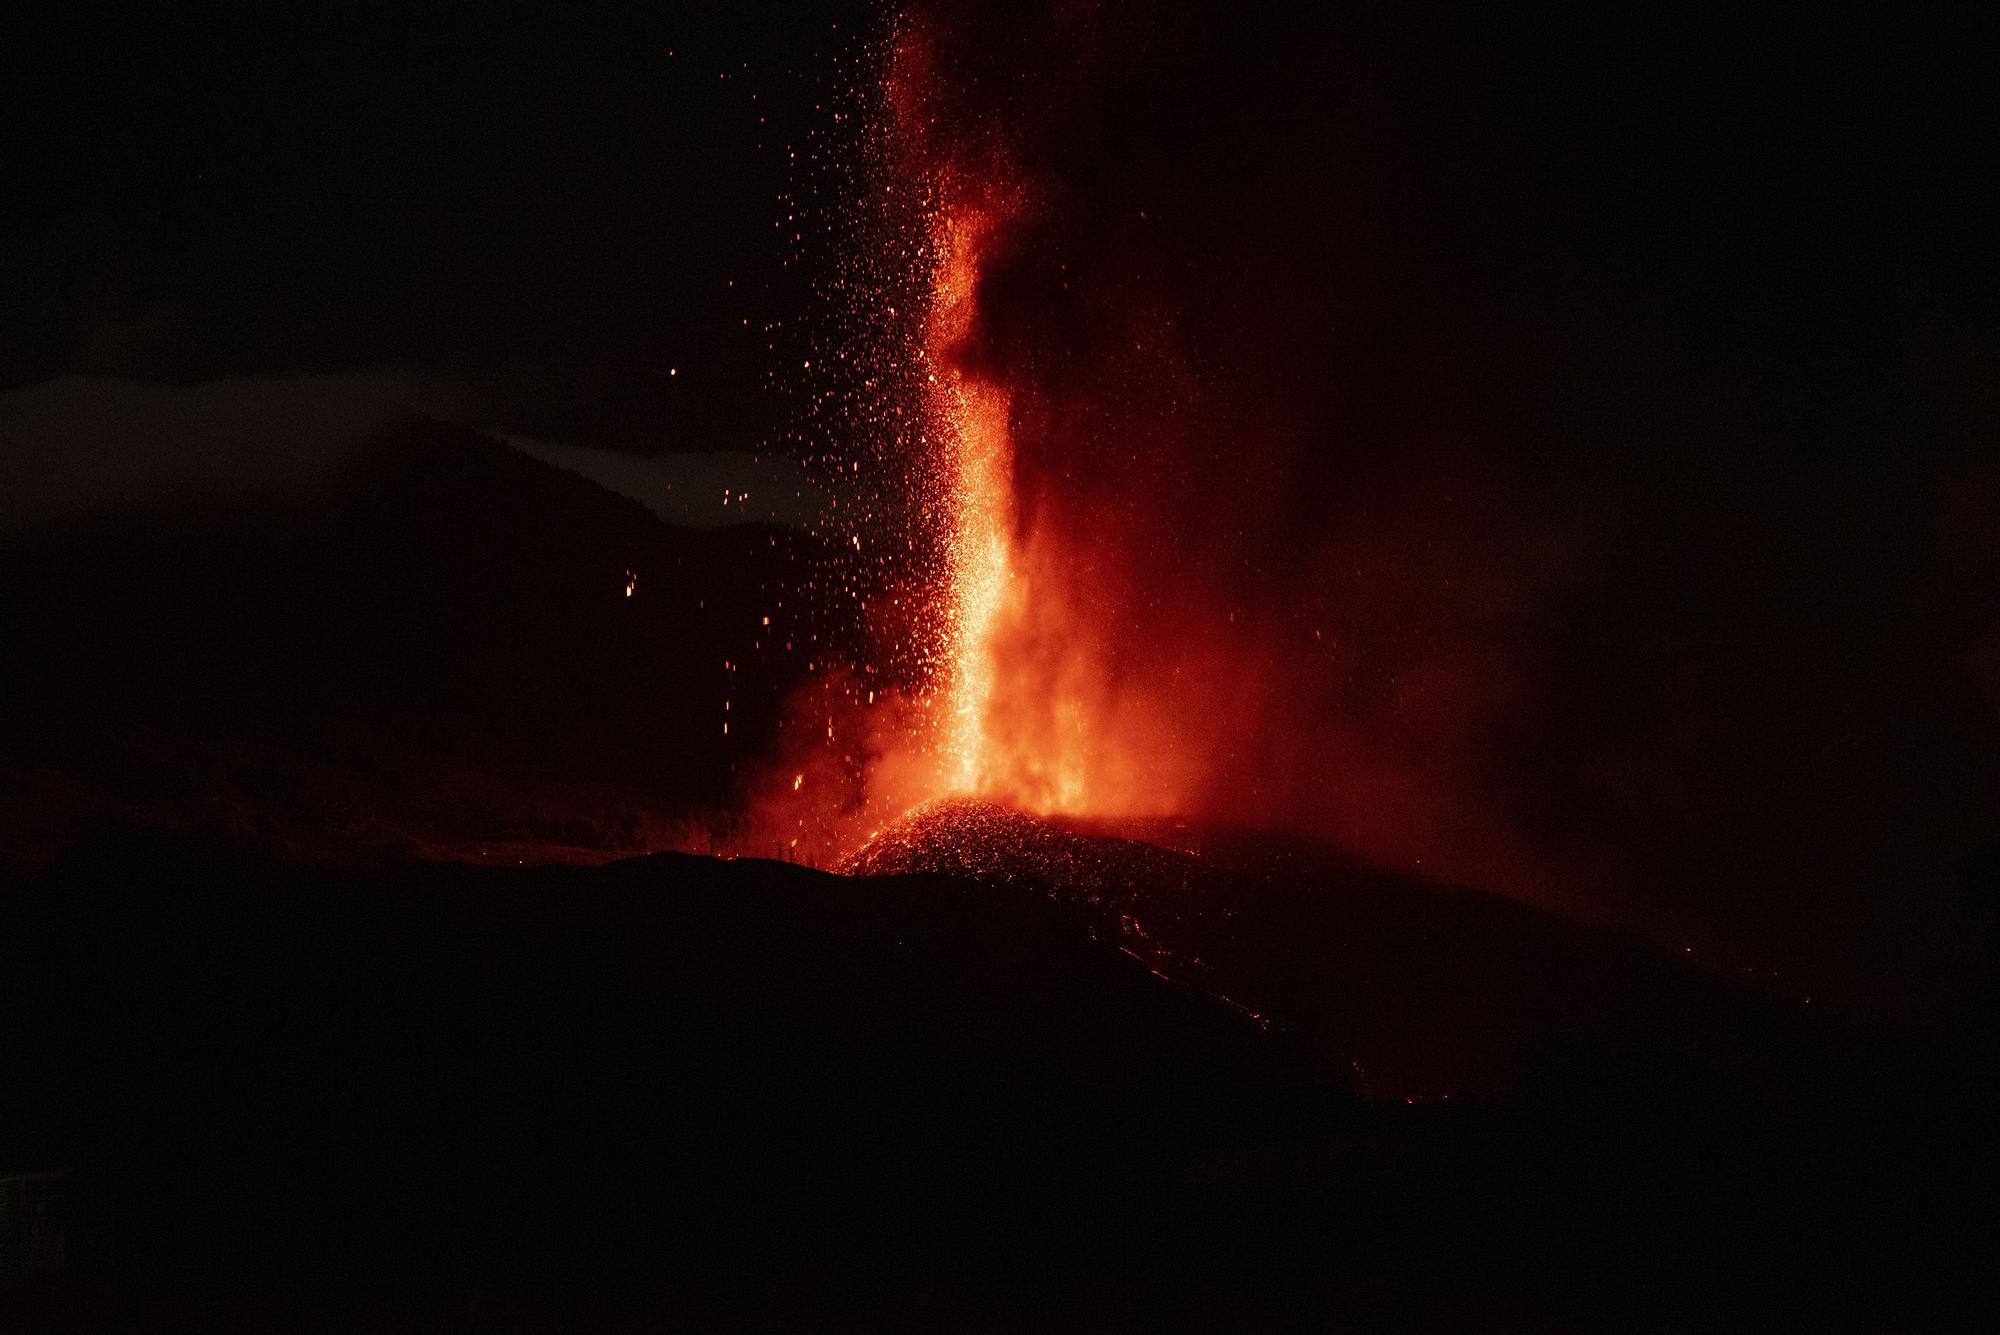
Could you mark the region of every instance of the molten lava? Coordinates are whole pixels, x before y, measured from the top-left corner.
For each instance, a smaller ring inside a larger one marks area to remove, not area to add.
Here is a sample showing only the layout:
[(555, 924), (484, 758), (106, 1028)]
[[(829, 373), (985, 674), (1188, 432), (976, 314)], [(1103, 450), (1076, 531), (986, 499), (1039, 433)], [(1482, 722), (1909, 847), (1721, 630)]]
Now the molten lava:
[(963, 350), (975, 319), (981, 244), (993, 224), (985, 214), (971, 211), (937, 215), (934, 243), (939, 260), (925, 336), (928, 365), (926, 415), (945, 477), (943, 521), (947, 587), (942, 619), (945, 719), (941, 749), (947, 761), (942, 779), (950, 792), (985, 792), (992, 776), (987, 724), (997, 677), (993, 636), (1012, 578), (1012, 454), (1009, 427), (1010, 397), (1005, 388), (965, 369)]
[(940, 136), (934, 108), (938, 80), (921, 33), (912, 31), (897, 45), (889, 72), (890, 131), (900, 172), (924, 182), (920, 279), (925, 305), (915, 355), (924, 367), (920, 408), (924, 515), (941, 550), (939, 587), (928, 629), (934, 709), (927, 748), (933, 771), (915, 799), (955, 795), (991, 799), (1041, 813), (1153, 815), (1192, 795), (1165, 721), (1184, 703), (1115, 687), (1102, 612), (1120, 599), (1104, 579), (1089, 588), (1091, 554), (1078, 549), (1075, 534), (1025, 526), (1016, 500), (1015, 387), (983, 343), (982, 282), (996, 256), (1008, 252), (1009, 233), (1034, 215), (1035, 198), (1005, 150), (979, 134)]
[(859, 600), (874, 661), (835, 659), (787, 704), (786, 750), (759, 776), (741, 838), (752, 850), (799, 844), (814, 858), (838, 861), (913, 808), (943, 798), (975, 798), (1045, 815), (1125, 817), (1169, 814), (1199, 806), (1215, 755), (1234, 745), (1235, 716), (1260, 704), (1259, 685), (1242, 681), (1243, 644), (1228, 634), (1231, 612), (1202, 592), (1178, 588), (1167, 606), (1139, 573), (1163, 580), (1142, 555), (1162, 547), (1117, 476), (1076, 478), (1038, 458), (1023, 488), (1020, 448), (1058, 455), (1079, 429), (1094, 446), (1106, 425), (1123, 441), (1123, 421), (1075, 415), (1052, 437), (1039, 370), (998, 346), (992, 277), (1021, 256), (1021, 234), (1047, 210), (1033, 175), (1014, 159), (999, 128), (962, 124), (938, 114), (950, 84), (921, 21), (912, 18), (888, 48), (879, 98), (864, 99), (874, 127), (847, 188), (856, 192), (830, 339), (805, 368), (849, 367), (848, 381), (829, 372), (806, 416), (833, 425), (821, 447), (842, 500), (834, 541), (855, 553), (846, 592)]

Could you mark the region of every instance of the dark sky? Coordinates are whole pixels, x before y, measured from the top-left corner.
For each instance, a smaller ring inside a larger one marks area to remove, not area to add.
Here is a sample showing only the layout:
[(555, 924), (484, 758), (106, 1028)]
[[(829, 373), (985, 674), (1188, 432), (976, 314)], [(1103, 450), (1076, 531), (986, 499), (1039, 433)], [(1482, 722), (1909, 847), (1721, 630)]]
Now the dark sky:
[(781, 267), (778, 197), (797, 182), (785, 149), (802, 141), (840, 72), (834, 61), (867, 9), (771, 5), (290, 4), (221, 10), (32, 3), (8, 8), (0, 34), (8, 204), (0, 227), (0, 387), (74, 371), (176, 381), (391, 370), (434, 381), (433, 394), (496, 429), (625, 450), (749, 448), (779, 420), (767, 407), (764, 323), (798, 316), (800, 284)]
[[(1243, 609), (1244, 650), (1272, 662), (1284, 706), (1251, 721), (1216, 783), (1314, 829), (1438, 849), (1446, 865), (1640, 925), (1903, 971), (1956, 922), (1954, 866), (1999, 831), (2000, 635), (1995, 619), (2000, 297), (1995, 29), (1983, 6), (1579, 6), (1507, 13), (1425, 5), (999, 4), (918, 5), (945, 37), (951, 76), (939, 110), (947, 140), (1003, 143), (1040, 202), (1002, 246), (982, 297), (981, 355), (1019, 387), (1021, 496), (1040, 520), (1101, 551), (1135, 657), (1179, 634), (1171, 609), (1192, 597)], [(873, 5), (259, 5), (232, 11), (26, 3), (0, 17), (0, 391), (72, 373), (179, 383), (363, 376), (482, 427), (596, 450), (751, 449), (782, 437), (797, 399), (765, 388), (811, 310), (812, 265), (786, 264), (785, 195), (842, 169), (793, 163), (883, 19)], [(1353, 648), (1331, 663), (1269, 648), (1317, 625)], [(1361, 791), (1400, 791), (1427, 819), (1357, 807)]]

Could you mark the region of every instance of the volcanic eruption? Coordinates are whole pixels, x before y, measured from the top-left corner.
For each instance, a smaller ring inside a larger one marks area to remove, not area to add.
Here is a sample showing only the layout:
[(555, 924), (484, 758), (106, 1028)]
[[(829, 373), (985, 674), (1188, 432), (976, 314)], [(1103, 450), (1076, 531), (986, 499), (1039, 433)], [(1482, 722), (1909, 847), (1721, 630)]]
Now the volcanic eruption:
[[(1736, 333), (1613, 284), (1570, 286), (1548, 267), (1555, 236), (1611, 249), (1621, 275), (1656, 263), (1588, 208), (1587, 187), (1487, 140), (1460, 104), (1478, 71), (1349, 17), (1172, 4), (1125, 17), (1092, 6), (908, 5), (852, 70), (846, 148), (813, 156), (821, 235), (837, 279), (807, 376), (815, 450), (841, 484), (829, 530), (854, 556), (871, 646), (797, 697), (790, 745), (750, 784), (754, 848), (780, 845), (831, 863), (919, 804), (954, 795), (1068, 817), (1178, 817), (1301, 833), (1405, 872), (1477, 886), (1789, 980), (1821, 969), (1837, 929), (1858, 950), (1890, 939), (1851, 922), (1778, 941), (1750, 907), (1775, 895), (1800, 922), (1827, 911), (1829, 884), (1872, 904), (1870, 848), (1903, 847), (1931, 860), (1930, 900), (1949, 896), (1947, 867), (1918, 846), (1971, 841), (1982, 778), (1970, 695), (1930, 692), (1917, 661), (1962, 662), (1972, 650), (1945, 608), (1923, 613), (1926, 651), (1877, 655), (1885, 578), (1842, 533), (1873, 532), (1920, 568), (1926, 485), (1873, 434), (1856, 470), (1817, 468), (1828, 432), (1856, 437), (1881, 403), (1839, 413), (1764, 376)], [(1930, 700), (1942, 767), (1897, 748), (1890, 698)], [(1713, 384), (1747, 410), (1712, 421), (1698, 408)], [(1890, 515), (1864, 478), (1896, 477)], [(1636, 300), (1655, 323), (1618, 337)], [(1656, 356), (1649, 338), (1689, 348), (1687, 359)], [(1879, 803), (1850, 796), (1889, 775)], [(1725, 99), (1702, 114), (1735, 126)]]
[[(916, 200), (915, 208), (878, 209), (863, 241), (910, 259), (909, 282), (860, 288), (880, 306), (886, 289), (912, 292), (918, 310), (885, 321), (899, 355), (917, 374), (871, 380), (870, 389), (892, 402), (874, 416), (917, 423), (899, 436), (906, 489), (878, 505), (915, 519), (911, 568), (902, 574), (914, 618), (901, 597), (878, 601), (878, 639), (912, 642), (919, 677), (909, 688), (919, 704), (901, 736), (889, 735), (863, 781), (876, 824), (911, 803), (952, 796), (1001, 802), (1034, 812), (1157, 814), (1193, 796), (1169, 752), (1179, 731), (1160, 711), (1178, 707), (1135, 681), (1112, 683), (1098, 627), (1081, 602), (1119, 595), (1110, 584), (1079, 600), (1077, 586), (1096, 577), (1088, 557), (1058, 532), (1039, 531), (1020, 503), (1014, 439), (1023, 369), (994, 356), (987, 288), (996, 259), (1005, 259), (1040, 206), (1033, 178), (1016, 163), (1006, 132), (956, 122), (948, 102), (966, 34), (934, 15), (914, 11), (900, 17), (880, 54), (883, 83), (872, 142), (882, 195)], [(1138, 713), (1148, 715), (1143, 730), (1129, 727)], [(1130, 535), (1104, 535), (1114, 549)]]
[(1443, 4), (1304, 6), (1284, 0), (923, 0), (547, 7), (298, 2), (195, 25), (175, 7), (40, 6), (0, 42), (11, 207), (0, 229), (0, 1329), (865, 1328), (1244, 1329), (1990, 1328), (1993, 977), (2000, 796), (2000, 427), (1990, 209), (1992, 60), (1964, 19), (1593, 5), (1535, 17)]

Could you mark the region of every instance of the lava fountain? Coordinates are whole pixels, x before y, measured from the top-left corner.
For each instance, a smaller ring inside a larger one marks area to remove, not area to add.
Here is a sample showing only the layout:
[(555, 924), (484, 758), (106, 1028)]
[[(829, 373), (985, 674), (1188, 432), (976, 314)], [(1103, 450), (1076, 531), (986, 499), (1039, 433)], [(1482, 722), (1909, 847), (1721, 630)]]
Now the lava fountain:
[(978, 357), (981, 277), (999, 232), (1023, 213), (1024, 197), (1003, 151), (990, 145), (971, 151), (961, 137), (938, 134), (932, 47), (920, 25), (905, 22), (892, 43), (885, 72), (889, 136), (895, 168), (926, 200), (915, 247), (924, 306), (913, 354), (922, 367), (919, 405), (923, 519), (940, 557), (927, 635), (933, 709), (927, 748), (934, 756), (933, 795), (989, 793), (999, 780), (990, 730), (1002, 669), (996, 657), (996, 636), (1010, 607), (1022, 596), (1017, 570), (1010, 387)]
[[(842, 510), (837, 538), (867, 575), (861, 610), (874, 662), (833, 665), (789, 704), (797, 738), (752, 785), (749, 846), (784, 846), (836, 861), (912, 808), (944, 798), (977, 798), (1040, 814), (1153, 815), (1172, 809), (1191, 789), (1170, 750), (1179, 720), (1205, 713), (1118, 670), (1109, 636), (1132, 627), (1115, 562), (1119, 534), (1062, 532), (1033, 522), (1045, 492), (1019, 490), (1020, 413), (1041, 400), (1033, 374), (998, 354), (988, 286), (1017, 257), (1021, 232), (1042, 217), (1045, 199), (996, 120), (964, 121), (942, 113), (955, 80), (923, 16), (906, 16), (870, 58), (874, 77), (857, 97), (863, 127), (852, 168), (827, 189), (847, 200), (831, 339), (814, 350), (818, 364), (851, 369), (852, 397), (811, 398), (808, 411), (845, 429), (825, 442), (838, 492), (880, 487)], [(1171, 675), (1176, 645), (1155, 650), (1149, 660)]]
[(996, 258), (1004, 259), (1019, 228), (1037, 217), (1037, 197), (997, 131), (959, 124), (938, 115), (942, 77), (924, 29), (910, 24), (895, 42), (888, 68), (887, 102), (895, 168), (927, 201), (916, 246), (925, 305), (914, 354), (921, 362), (923, 517), (940, 557), (924, 658), (931, 667), (930, 780), (926, 797), (972, 796), (1041, 812), (1120, 814), (1167, 799), (1157, 753), (1143, 756), (1109, 686), (1098, 625), (1073, 587), (1078, 554), (1067, 544), (1024, 528), (1017, 504), (1013, 384), (987, 344), (981, 286)]
[(993, 224), (985, 214), (970, 211), (938, 214), (934, 242), (938, 265), (925, 333), (927, 371), (925, 412), (939, 465), (944, 469), (943, 509), (946, 591), (941, 614), (944, 721), (940, 748), (946, 764), (940, 780), (950, 792), (977, 793), (989, 786), (991, 761), (986, 737), (997, 669), (992, 639), (1013, 578), (1012, 454), (1009, 427), (1010, 396), (1005, 387), (967, 369), (963, 352), (974, 319), (981, 244)]

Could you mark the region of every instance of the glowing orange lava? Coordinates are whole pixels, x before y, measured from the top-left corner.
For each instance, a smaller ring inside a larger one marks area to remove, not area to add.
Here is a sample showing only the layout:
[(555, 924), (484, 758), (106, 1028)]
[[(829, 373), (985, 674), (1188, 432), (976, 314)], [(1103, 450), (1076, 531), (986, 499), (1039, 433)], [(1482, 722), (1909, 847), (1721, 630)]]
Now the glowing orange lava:
[(974, 318), (981, 243), (992, 225), (982, 213), (940, 214), (936, 242), (939, 264), (926, 331), (927, 413), (947, 479), (943, 494), (947, 585), (942, 628), (944, 785), (951, 791), (980, 792), (989, 782), (988, 714), (995, 690), (994, 632), (1012, 580), (1012, 454), (1009, 430), (1009, 396), (1005, 388), (966, 371), (961, 352)]
[(996, 127), (969, 125), (940, 114), (948, 87), (931, 28), (909, 17), (877, 58), (880, 94), (858, 170), (839, 187), (853, 190), (851, 253), (831, 290), (842, 306), (835, 341), (799, 367), (848, 366), (854, 375), (815, 380), (809, 415), (840, 423), (826, 443), (842, 508), (833, 541), (857, 553), (845, 595), (857, 598), (879, 661), (825, 662), (786, 705), (785, 750), (745, 783), (756, 795), (735, 837), (742, 848), (838, 862), (909, 811), (946, 799), (971, 798), (1032, 813), (1100, 817), (1155, 816), (1192, 808), (1235, 709), (1257, 700), (1231, 672), (1222, 691), (1187, 688), (1219, 679), (1204, 668), (1229, 652), (1211, 631), (1227, 614), (1192, 592), (1176, 592), (1171, 635), (1159, 635), (1158, 599), (1139, 605), (1130, 568), (1139, 532), (1121, 498), (1071, 494), (1047, 466), (1019, 476), (1016, 450), (1050, 452), (1045, 392), (1031, 365), (999, 344), (982, 284), (992, 270), (1018, 262), (1020, 238), (1046, 203)]
[(920, 796), (966, 795), (997, 800), (1034, 812), (1103, 815), (1157, 814), (1189, 787), (1164, 719), (1178, 702), (1119, 690), (1109, 669), (1101, 616), (1088, 611), (1107, 591), (1078, 589), (1079, 554), (1067, 540), (1017, 527), (1010, 388), (978, 358), (980, 278), (998, 231), (1018, 214), (1022, 198), (1006, 186), (1006, 169), (989, 163), (982, 174), (947, 165), (934, 185), (937, 206), (929, 220), (929, 298), (919, 354), (925, 364), (923, 417), (933, 482), (928, 505), (942, 542), (944, 587), (934, 617), (932, 770)]

